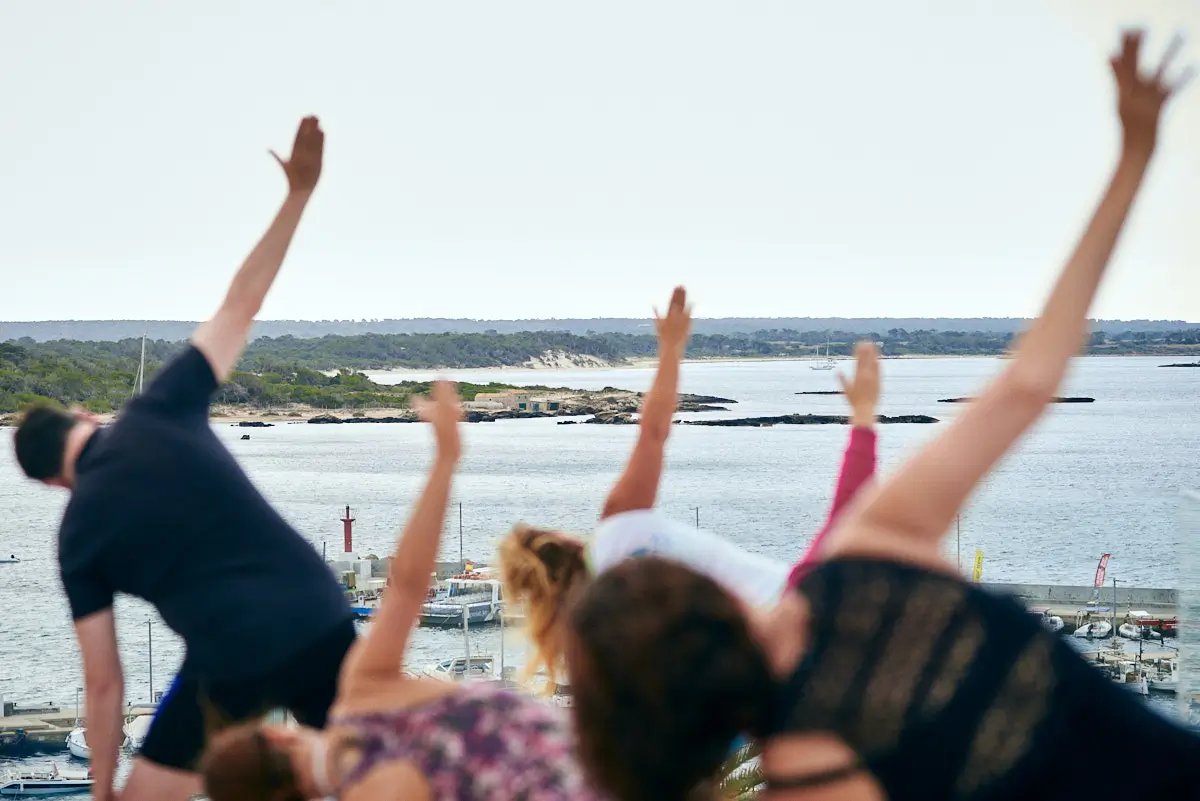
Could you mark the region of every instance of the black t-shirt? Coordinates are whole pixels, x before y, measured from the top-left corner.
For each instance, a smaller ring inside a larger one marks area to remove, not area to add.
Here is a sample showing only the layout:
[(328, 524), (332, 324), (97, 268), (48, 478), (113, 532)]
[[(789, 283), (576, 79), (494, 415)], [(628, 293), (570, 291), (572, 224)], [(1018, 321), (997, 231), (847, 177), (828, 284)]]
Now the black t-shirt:
[(210, 428), (207, 409), (218, 382), (204, 354), (191, 346), (159, 372), (144, 394), (130, 402), (113, 425), (96, 432), (76, 461), (76, 484), (59, 531), (59, 560), (62, 579), (75, 621), (111, 606), (116, 591), (140, 597), (155, 605), (167, 624), (183, 638), (187, 647), (186, 667), (204, 677), (225, 680), (259, 675), (276, 668), (353, 616), (333, 573), (316, 552), (261, 495)]

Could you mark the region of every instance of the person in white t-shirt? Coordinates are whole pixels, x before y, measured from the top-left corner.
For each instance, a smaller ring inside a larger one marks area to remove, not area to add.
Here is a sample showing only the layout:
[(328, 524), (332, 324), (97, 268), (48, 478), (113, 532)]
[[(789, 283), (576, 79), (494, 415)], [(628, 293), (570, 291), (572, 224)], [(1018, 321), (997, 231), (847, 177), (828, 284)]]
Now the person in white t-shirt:
[[(814, 556), (829, 524), (816, 536), (802, 559), (796, 565), (748, 552), (725, 538), (670, 519), (654, 507), (663, 467), (665, 446), (677, 406), (680, 367), (690, 333), (691, 317), (684, 288), (675, 289), (666, 316), (656, 316), (659, 361), (657, 374), (642, 406), (639, 437), (626, 467), (607, 498), (598, 526), (590, 539), (518, 524), (500, 543), (500, 562), (507, 598), (523, 603), (536, 654), (526, 669), (531, 673), (544, 666), (553, 687), (562, 651), (560, 641), (560, 613), (570, 594), (597, 574), (627, 558), (651, 554), (672, 558), (714, 579), (751, 606), (768, 606), (778, 599), (794, 574)], [(875, 412), (879, 394), (878, 354), (873, 345), (863, 343), (856, 352), (857, 366), (853, 381), (842, 377), (843, 391), (852, 408), (852, 432), (839, 479), (830, 522), (875, 471)]]

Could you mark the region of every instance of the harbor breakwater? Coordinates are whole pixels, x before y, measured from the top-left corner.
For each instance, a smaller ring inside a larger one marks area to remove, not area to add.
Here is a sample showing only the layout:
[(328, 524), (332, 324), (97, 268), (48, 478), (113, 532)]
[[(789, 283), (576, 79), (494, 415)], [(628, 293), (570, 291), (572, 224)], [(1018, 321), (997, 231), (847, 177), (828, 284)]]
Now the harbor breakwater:
[(1100, 606), (1114, 606), (1162, 612), (1165, 608), (1173, 612), (1179, 607), (1179, 591), (1174, 589), (1125, 587), (1106, 586), (1099, 589), (1089, 586), (1001, 583), (983, 583), (980, 585), (989, 591), (1012, 596), (1030, 605), (1067, 606), (1078, 606), (1085, 609), (1095, 598)]

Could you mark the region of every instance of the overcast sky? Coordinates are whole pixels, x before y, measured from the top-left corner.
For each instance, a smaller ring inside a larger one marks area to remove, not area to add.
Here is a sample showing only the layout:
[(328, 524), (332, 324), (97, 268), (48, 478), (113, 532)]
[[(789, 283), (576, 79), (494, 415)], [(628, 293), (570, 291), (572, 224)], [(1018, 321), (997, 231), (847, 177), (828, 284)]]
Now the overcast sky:
[[(200, 319), (212, 313), (230, 277), (278, 207), (286, 183), (266, 149), (288, 149), (299, 117), (318, 113), (328, 134), (325, 174), (262, 318), (642, 316), (679, 281), (690, 286), (699, 316), (1031, 316), (1081, 229), (1117, 156), (1118, 132), (1108, 58), (1123, 23), (1150, 23), (1153, 59), (1176, 27), (1200, 38), (1200, 6), (1191, 0), (953, 0), (809, 2), (352, 2), (260, 0), (194, 3), (3, 0), (0, 20), (0, 320), (131, 318)], [(1169, 112), (1159, 157), (1094, 316), (1200, 320), (1200, 85), (1193, 85)], [(1183, 55), (1200, 61), (1200, 44), (1190, 43)]]

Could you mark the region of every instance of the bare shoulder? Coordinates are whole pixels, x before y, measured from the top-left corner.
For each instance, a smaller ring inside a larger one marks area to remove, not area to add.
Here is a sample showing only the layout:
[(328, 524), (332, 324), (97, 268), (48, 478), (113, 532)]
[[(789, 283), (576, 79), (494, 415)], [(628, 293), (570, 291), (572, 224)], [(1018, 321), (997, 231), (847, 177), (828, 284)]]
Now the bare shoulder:
[(340, 801), (429, 801), (432, 797), (429, 785), (423, 774), (411, 762), (388, 762), (374, 767), (360, 780), (339, 795)]

